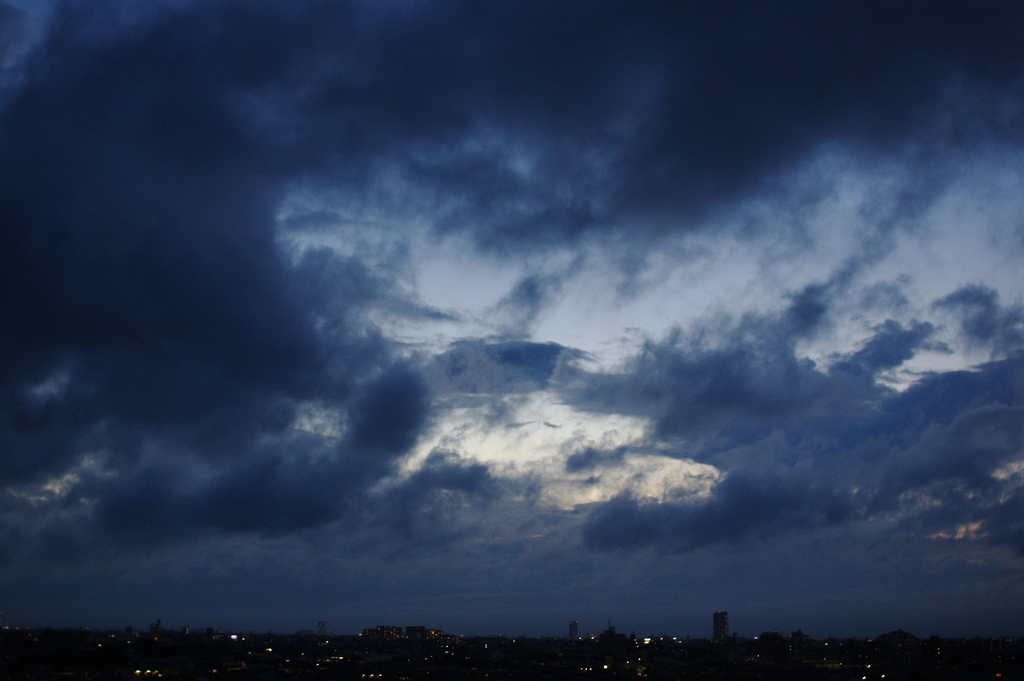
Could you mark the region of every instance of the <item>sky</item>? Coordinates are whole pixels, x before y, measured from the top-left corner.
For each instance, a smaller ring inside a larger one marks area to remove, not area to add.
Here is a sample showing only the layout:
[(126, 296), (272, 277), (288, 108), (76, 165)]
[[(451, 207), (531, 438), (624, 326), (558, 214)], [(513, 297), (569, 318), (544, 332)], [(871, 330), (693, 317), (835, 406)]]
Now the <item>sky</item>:
[(0, 3), (0, 606), (7, 626), (182, 627), (291, 632), (326, 621), (331, 632), (354, 633), (379, 624), (430, 626), (459, 634), (566, 635), (569, 619), (581, 629), (708, 637), (713, 611), (728, 610), (732, 631), (871, 637), (900, 627), (920, 636), (1024, 635), (1024, 45), (1024, 8), (1014, 2), (767, 2), (106, 0)]

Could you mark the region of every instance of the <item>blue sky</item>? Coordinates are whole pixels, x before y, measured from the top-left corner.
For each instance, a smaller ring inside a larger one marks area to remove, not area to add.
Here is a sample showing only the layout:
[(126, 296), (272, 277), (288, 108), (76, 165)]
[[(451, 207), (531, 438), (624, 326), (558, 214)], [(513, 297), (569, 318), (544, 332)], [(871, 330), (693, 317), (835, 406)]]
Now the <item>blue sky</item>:
[(424, 625), (461, 633), (564, 634), (565, 625), (708, 636), (712, 611), (726, 609), (740, 634), (801, 628), (813, 636), (870, 636), (900, 627), (921, 635), (1024, 635), (1020, 608), (1024, 545), (1024, 285), (1024, 170), (1024, 14), (1011, 3), (514, 2), (104, 2), (0, 3), (0, 208), (4, 245), (0, 262), (0, 564), (5, 622), (35, 626), (141, 627), (160, 617), (165, 624), (293, 631), (325, 619), (339, 633), (383, 623)]

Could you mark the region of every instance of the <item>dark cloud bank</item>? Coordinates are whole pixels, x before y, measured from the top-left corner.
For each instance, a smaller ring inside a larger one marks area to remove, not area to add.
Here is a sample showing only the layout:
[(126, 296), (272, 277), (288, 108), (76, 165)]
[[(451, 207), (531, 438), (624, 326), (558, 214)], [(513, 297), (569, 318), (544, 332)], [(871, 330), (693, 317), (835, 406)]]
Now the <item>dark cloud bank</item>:
[[(569, 399), (584, 408), (612, 413), (638, 413), (650, 419), (653, 438), (678, 445), (680, 455), (715, 465), (730, 473), (706, 501), (677, 504), (642, 504), (626, 495), (596, 510), (587, 522), (587, 539), (592, 545), (609, 548), (654, 544), (681, 551), (751, 537), (770, 540), (788, 532), (895, 515), (908, 531), (940, 534), (977, 522), (987, 538), (1024, 556), (1023, 525), (1013, 511), (1022, 501), (1019, 477), (995, 472), (1018, 461), (1024, 440), (1024, 360), (1019, 343), (1009, 357), (981, 365), (974, 370), (928, 374), (900, 393), (875, 379), (928, 346), (933, 327), (925, 322), (906, 327), (889, 319), (856, 352), (836, 359), (826, 371), (793, 351), (806, 329), (788, 314), (768, 318), (748, 317), (729, 327), (716, 329), (709, 348), (704, 329), (694, 338), (680, 332), (646, 347), (621, 374), (579, 374), (564, 384)], [(1004, 328), (983, 331), (989, 344), (1020, 332), (1019, 309), (1002, 310), (992, 291), (969, 286), (936, 303), (940, 306), (981, 299), (993, 307), (986, 312)], [(569, 457), (569, 470), (597, 462), (620, 463), (621, 452), (589, 453)], [(962, 309), (963, 336), (980, 343), (973, 304)]]
[[(745, 198), (773, 196), (779, 179), (828, 147), (862, 160), (897, 159), (916, 175), (895, 191), (897, 204), (914, 207), (954, 177), (958, 159), (980, 148), (1018, 149), (1022, 133), (1024, 15), (1014, 3), (765, 3), (247, 2), (59, 3), (45, 29), (0, 3), (3, 75), (0, 117), (0, 461), (0, 560), (80, 562), (103, 553), (131, 554), (200, 537), (246, 535), (277, 538), (325, 527), (444, 544), (459, 535), (437, 531), (457, 509), (521, 495), (468, 453), (437, 451), (420, 470), (375, 498), (371, 494), (445, 409), (496, 396), (550, 389), (583, 411), (647, 417), (651, 442), (682, 457), (713, 464), (728, 474), (707, 500), (649, 505), (626, 494), (583, 511), (582, 539), (595, 550), (652, 546), (678, 552), (885, 517), (921, 535), (951, 536), (967, 525), (983, 540), (1024, 554), (1021, 471), (1000, 473), (1021, 455), (1024, 313), (983, 283), (954, 289), (934, 303), (932, 321), (882, 323), (860, 348), (821, 367), (801, 357), (796, 346), (827, 322), (834, 287), (794, 292), (788, 311), (721, 321), (652, 341), (618, 373), (590, 373), (583, 353), (540, 341), (463, 339), (435, 358), (411, 355), (377, 325), (378, 315), (430, 316), (386, 269), (330, 250), (284, 248), (290, 223), (276, 220), (288, 193), (330, 187), (344, 197), (351, 218), (385, 212), (397, 236), (410, 215), (426, 215), (434, 231), (499, 256), (598, 239), (623, 240), (640, 252)], [(935, 332), (941, 323), (956, 325), (963, 345), (991, 351), (992, 360), (972, 370), (928, 374), (900, 393), (876, 379), (923, 351), (945, 351)], [(530, 322), (558, 285), (536, 277), (523, 281), (502, 303)], [(569, 458), (569, 472), (621, 466), (624, 454), (597, 447)], [(813, 201), (815, 188), (796, 187), (778, 201)]]

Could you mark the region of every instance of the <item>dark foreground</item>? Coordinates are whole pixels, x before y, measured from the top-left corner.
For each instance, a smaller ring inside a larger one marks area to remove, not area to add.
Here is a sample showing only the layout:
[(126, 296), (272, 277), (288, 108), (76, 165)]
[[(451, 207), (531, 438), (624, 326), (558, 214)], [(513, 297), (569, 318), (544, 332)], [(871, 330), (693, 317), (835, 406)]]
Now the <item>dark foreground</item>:
[(96, 632), (85, 630), (7, 630), (0, 631), (0, 681), (176, 681), (316, 681), (368, 679), (383, 681), (517, 679), (584, 679), (727, 680), (731, 679), (842, 680), (1024, 680), (1024, 639), (918, 639), (903, 632), (892, 632), (872, 640), (812, 640), (803, 636), (766, 633), (756, 639), (731, 639), (723, 643), (665, 638), (639, 640), (609, 631), (596, 640), (539, 639), (492, 637), (459, 638), (447, 635), (437, 637), (378, 639), (368, 636), (338, 636), (250, 634), (154, 634), (137, 636), (132, 632)]

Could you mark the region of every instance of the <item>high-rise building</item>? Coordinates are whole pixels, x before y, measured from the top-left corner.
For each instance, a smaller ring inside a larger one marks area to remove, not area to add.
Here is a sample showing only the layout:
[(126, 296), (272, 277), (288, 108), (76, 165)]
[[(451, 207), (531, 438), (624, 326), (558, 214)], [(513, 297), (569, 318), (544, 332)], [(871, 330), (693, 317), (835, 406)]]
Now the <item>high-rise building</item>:
[(380, 640), (397, 640), (402, 638), (402, 628), (398, 626), (384, 625), (380, 625), (372, 629), (368, 628), (363, 629), (363, 636), (373, 639)]
[(327, 622), (322, 620), (317, 622), (316, 630), (317, 636), (327, 636)]
[(726, 611), (718, 611), (713, 614), (713, 629), (712, 640), (718, 642), (723, 642), (727, 640), (729, 635), (728, 614)]
[(568, 637), (569, 641), (575, 641), (579, 639), (578, 632), (578, 621), (573, 620), (569, 622)]

